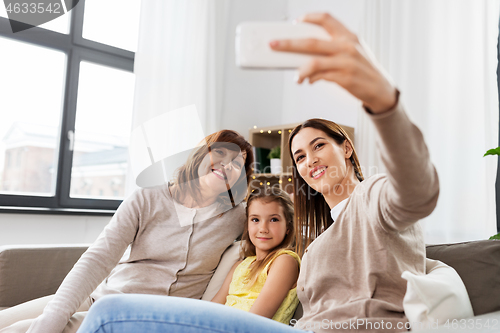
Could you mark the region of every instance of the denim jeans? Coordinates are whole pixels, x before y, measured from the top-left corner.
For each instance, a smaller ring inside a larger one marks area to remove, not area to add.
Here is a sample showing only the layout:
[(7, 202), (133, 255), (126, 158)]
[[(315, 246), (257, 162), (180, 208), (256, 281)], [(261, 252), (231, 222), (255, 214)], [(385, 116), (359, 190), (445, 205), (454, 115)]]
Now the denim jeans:
[(244, 333), (256, 332), (261, 333), (290, 333), (305, 332), (267, 318), (223, 305), (210, 302), (178, 297), (131, 294), (107, 295), (91, 306), (90, 310), (77, 333), (128, 333), (147, 332), (192, 333), (199, 332)]

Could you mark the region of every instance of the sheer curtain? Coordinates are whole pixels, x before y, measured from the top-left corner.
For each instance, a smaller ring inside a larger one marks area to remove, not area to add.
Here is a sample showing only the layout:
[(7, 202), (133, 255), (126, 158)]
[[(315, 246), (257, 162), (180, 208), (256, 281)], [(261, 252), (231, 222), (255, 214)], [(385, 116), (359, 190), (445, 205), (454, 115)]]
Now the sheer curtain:
[[(455, 0), (432, 1), (366, 0), (364, 4), (364, 17), (361, 35), (381, 64), (389, 73), (401, 91), (402, 100), (410, 117), (423, 132), (432, 158), (440, 177), (440, 195), (437, 208), (430, 216), (422, 221), (427, 243), (455, 242), (468, 240), (485, 239), (496, 233), (495, 190), (496, 158), (482, 157), (486, 150), (498, 146), (498, 116), (499, 112), (497, 82), (496, 78), (499, 1)], [(357, 146), (361, 161), (368, 174), (384, 170), (375, 151), (375, 133), (364, 113), (358, 116)]]
[[(218, 126), (219, 120), (215, 111), (220, 108), (222, 93), (222, 75), (224, 59), (224, 44), (226, 33), (225, 25), (229, 2), (225, 0), (142, 0), (139, 36), (139, 43), (135, 58), (134, 72), (136, 76), (131, 146), (127, 191), (129, 195), (136, 187), (135, 181), (138, 174), (154, 162), (183, 150), (189, 149), (206, 134), (213, 132)], [(160, 150), (150, 149), (155, 145), (164, 145)], [(183, 117), (182, 125), (178, 120)]]

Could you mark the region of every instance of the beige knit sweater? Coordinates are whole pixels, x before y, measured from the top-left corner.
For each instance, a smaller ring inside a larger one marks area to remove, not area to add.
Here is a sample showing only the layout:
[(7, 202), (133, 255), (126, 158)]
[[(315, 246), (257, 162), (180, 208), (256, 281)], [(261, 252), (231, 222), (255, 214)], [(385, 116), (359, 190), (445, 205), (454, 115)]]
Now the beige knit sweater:
[[(35, 320), (28, 332), (38, 332), (57, 333), (62, 332), (68, 321), (85, 299), (91, 295), (95, 299), (107, 294), (116, 293), (132, 293), (166, 295), (195, 298), (201, 298), (216, 268), (225, 249), (242, 233), (245, 221), (245, 209), (243, 203), (219, 216), (225, 210), (219, 203), (200, 209), (189, 209), (175, 202), (166, 186), (161, 187), (138, 190), (129, 198), (123, 202), (109, 223), (98, 238), (82, 256), (63, 282), (52, 301), (47, 305), (42, 315)], [(129, 258), (119, 261), (130, 243), (131, 249)]]
[(387, 170), (387, 175), (376, 175), (359, 184), (349, 198), (345, 207), (340, 213), (336, 221), (309, 246), (304, 255), (298, 282), (298, 297), (303, 306), (304, 315), (297, 323), (297, 327), (318, 332), (331, 332), (336, 329), (344, 331), (406, 331), (403, 325), (407, 322), (403, 310), (402, 303), (406, 290), (406, 281), (401, 278), (402, 272), (406, 270), (416, 274), (425, 274), (425, 249), (422, 229), (417, 221), (431, 213), (437, 203), (439, 188), (437, 173), (429, 158), (428, 151), (420, 131), (408, 118), (399, 103), (394, 109), (380, 115), (370, 115), (379, 135), (378, 142), (381, 155)]

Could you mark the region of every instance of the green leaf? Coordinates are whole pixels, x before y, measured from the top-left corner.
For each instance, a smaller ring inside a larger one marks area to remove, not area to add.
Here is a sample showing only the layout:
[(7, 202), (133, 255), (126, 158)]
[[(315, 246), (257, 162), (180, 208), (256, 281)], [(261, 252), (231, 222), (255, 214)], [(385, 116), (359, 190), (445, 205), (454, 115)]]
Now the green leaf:
[(281, 155), (281, 147), (279, 146), (277, 146), (273, 148), (268, 155), (269, 160), (270, 159), (277, 158), (279, 159)]
[(496, 147), (498, 148), (488, 150), (483, 156), (483, 157), (489, 155), (500, 155), (500, 147)]
[(500, 233), (499, 233), (495, 235), (490, 237), (489, 240), (500, 240)]

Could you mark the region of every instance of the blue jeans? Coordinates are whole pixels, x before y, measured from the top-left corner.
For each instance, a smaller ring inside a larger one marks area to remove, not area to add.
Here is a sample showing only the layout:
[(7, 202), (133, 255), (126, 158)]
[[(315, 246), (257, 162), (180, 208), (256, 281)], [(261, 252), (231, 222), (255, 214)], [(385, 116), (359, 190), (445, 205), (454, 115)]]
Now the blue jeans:
[(261, 333), (290, 333), (305, 332), (267, 318), (223, 305), (210, 302), (178, 297), (131, 294), (122, 294), (120, 295), (110, 295), (104, 297), (92, 305), (78, 332), (79, 333), (128, 333), (147, 332), (192, 333), (199, 332), (244, 333), (256, 332)]

